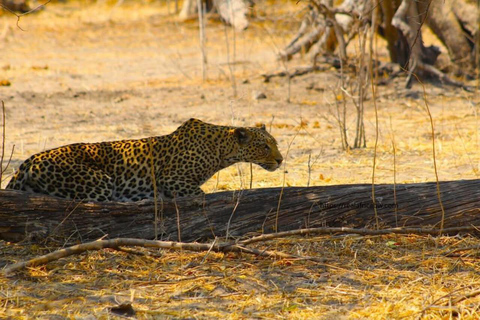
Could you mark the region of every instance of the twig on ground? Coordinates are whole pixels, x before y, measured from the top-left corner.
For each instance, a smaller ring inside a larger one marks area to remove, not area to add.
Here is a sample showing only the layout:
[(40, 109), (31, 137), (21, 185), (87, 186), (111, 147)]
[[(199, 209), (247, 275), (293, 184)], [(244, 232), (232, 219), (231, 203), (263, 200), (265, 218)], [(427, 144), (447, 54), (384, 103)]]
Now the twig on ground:
[(118, 238), (110, 240), (99, 240), (73, 246), (52, 252), (48, 254), (25, 261), (14, 264), (4, 269), (4, 274), (7, 275), (13, 272), (27, 267), (31, 267), (46, 264), (53, 261), (76, 254), (94, 250), (100, 250), (106, 248), (111, 248), (124, 251), (120, 246), (136, 246), (150, 248), (158, 248), (176, 250), (186, 250), (199, 252), (204, 251), (208, 252), (212, 251), (219, 252), (242, 252), (267, 257), (287, 259), (296, 259), (309, 260), (319, 262), (325, 262), (326, 258), (310, 257), (304, 257), (275, 251), (261, 250), (244, 247), (249, 244), (297, 235), (329, 234), (336, 233), (368, 235), (406, 234), (429, 235), (437, 236), (441, 233), (456, 233), (464, 231), (478, 231), (478, 227), (474, 226), (460, 227), (440, 229), (404, 228), (395, 228), (379, 230), (346, 228), (341, 227), (333, 228), (316, 228), (302, 229), (276, 233), (272, 234), (266, 234), (234, 243), (221, 244), (193, 243), (187, 243), (167, 241), (161, 241), (127, 238)]
[(437, 299), (426, 307), (420, 312), (420, 318), (423, 317), (423, 316), (428, 309), (435, 309), (439, 307), (437, 304), (440, 300), (445, 299), (447, 299), (447, 303), (446, 301), (442, 306), (441, 304), (441, 308), (449, 307), (450, 308), (456, 304), (467, 299), (480, 295), (480, 290), (476, 290), (466, 294), (460, 296), (455, 299), (451, 299), (460, 289), (458, 289), (443, 296)]
[(450, 256), (454, 253), (460, 252), (463, 251), (476, 250), (480, 249), (480, 245), (476, 245), (474, 246), (466, 247), (456, 248), (449, 251), (444, 254), (444, 256)]
[(303, 259), (321, 262), (325, 262), (325, 259), (314, 257), (304, 257), (273, 251), (252, 249), (237, 245), (222, 246), (200, 243), (187, 243), (167, 241), (160, 241), (139, 239), (127, 238), (119, 238), (110, 240), (100, 240), (81, 244), (58, 250), (29, 260), (16, 263), (4, 269), (4, 274), (7, 275), (24, 268), (47, 264), (48, 263), (63, 258), (88, 251), (93, 251), (108, 248), (116, 249), (122, 246), (136, 246), (150, 248), (158, 248), (176, 250), (186, 250), (200, 252), (204, 251), (229, 252), (241, 252), (253, 254), (259, 256), (287, 259)]
[(213, 247), (217, 242), (218, 238), (216, 236), (210, 247), (203, 258), (200, 264), (205, 264), (203, 263), (207, 260), (206, 259), (213, 248)]
[(151, 257), (160, 258), (164, 255), (160, 254), (156, 254), (148, 251), (147, 252), (137, 251), (139, 250), (130, 249), (123, 247), (114, 247), (116, 248), (111, 248), (117, 251), (140, 256)]
[[(294, 230), (262, 235), (254, 237), (241, 241), (236, 242), (239, 245), (247, 245), (252, 243), (266, 241), (278, 238), (281, 238), (298, 235), (330, 234), (337, 233), (349, 234), (368, 235), (377, 235), (400, 234), (406, 234), (427, 235), (438, 236), (441, 230), (437, 229), (413, 228), (395, 228), (375, 230), (363, 228), (358, 229), (354, 228), (338, 227), (323, 227), (319, 228), (311, 228)], [(469, 226), (465, 227), (461, 227), (443, 228), (443, 234), (455, 233), (469, 231), (478, 231), (478, 227), (474, 226)], [(234, 244), (226, 244), (227, 247)]]
[(451, 302), (453, 305), (458, 303), (464, 300), (480, 295), (480, 290), (476, 290), (476, 291), (471, 292), (467, 294), (461, 296)]
[(318, 66), (309, 66), (305, 67), (298, 67), (292, 72), (282, 71), (266, 74), (264, 74), (260, 75), (264, 78), (264, 82), (269, 83), (272, 78), (277, 77), (287, 77), (287, 76), (291, 78), (298, 76), (300, 76), (311, 72), (318, 71), (322, 71), (326, 69), (327, 68), (322, 68)]

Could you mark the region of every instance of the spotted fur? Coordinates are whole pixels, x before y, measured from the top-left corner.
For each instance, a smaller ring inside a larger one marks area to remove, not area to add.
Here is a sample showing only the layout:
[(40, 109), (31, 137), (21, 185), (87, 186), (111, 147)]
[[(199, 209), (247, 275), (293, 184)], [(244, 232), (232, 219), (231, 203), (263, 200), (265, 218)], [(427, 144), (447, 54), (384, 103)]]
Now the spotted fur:
[(283, 161), (275, 140), (264, 128), (220, 126), (206, 123), (196, 119), (190, 119), (169, 135), (133, 140), (73, 144), (35, 154), (21, 164), (6, 188), (51, 195), (71, 199), (83, 199), (91, 201), (135, 201), (154, 198), (153, 182), (155, 181), (159, 195), (167, 198), (202, 195), (201, 185), (218, 171), (238, 162), (252, 162), (270, 171), (276, 170)]

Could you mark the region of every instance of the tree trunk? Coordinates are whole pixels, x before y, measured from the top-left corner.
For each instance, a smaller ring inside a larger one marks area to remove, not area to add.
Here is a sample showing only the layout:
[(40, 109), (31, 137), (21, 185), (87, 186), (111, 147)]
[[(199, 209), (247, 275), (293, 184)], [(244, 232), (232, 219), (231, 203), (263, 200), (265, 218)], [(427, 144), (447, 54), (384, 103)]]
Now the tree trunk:
[[(204, 206), (200, 206), (187, 199), (158, 204), (157, 239), (168, 240), (194, 241), (221, 236), (237, 237), (253, 233), (269, 233), (309, 227), (337, 227), (372, 228), (376, 225), (371, 195), (371, 184), (329, 186), (279, 188), (247, 190), (242, 192), (226, 192), (206, 195)], [(33, 241), (53, 240), (62, 244), (82, 242), (102, 238), (129, 237), (151, 239), (155, 238), (155, 212), (153, 202), (121, 203), (116, 202), (94, 203), (85, 203), (11, 190), (0, 190), (0, 239), (15, 241), (27, 238)], [(378, 215), (381, 228), (394, 227), (440, 227), (441, 213), (435, 183), (419, 183), (396, 185), (397, 207), (393, 195), (393, 185), (377, 185), (375, 191)], [(480, 226), (480, 180), (440, 182), (442, 200), (445, 211), (444, 227)], [(180, 231), (178, 236), (177, 217)]]
[(197, 12), (197, 5), (196, 0), (184, 0), (182, 8), (179, 14), (179, 18), (183, 21), (192, 18), (196, 17)]
[[(442, 1), (420, 0), (403, 0), (381, 1), (376, 6), (373, 1), (353, 0), (346, 0), (336, 7), (324, 6), (325, 0), (310, 0), (309, 11), (302, 23), (299, 32), (280, 54), (280, 58), (291, 59), (296, 53), (316, 48), (313, 52), (314, 59), (319, 53), (328, 54), (332, 53), (342, 33), (347, 34), (349, 39), (363, 30), (367, 24), (371, 24), (374, 16), (378, 19), (378, 33), (386, 39), (391, 62), (397, 63), (408, 71), (407, 87), (411, 85), (412, 73), (424, 78), (432, 78), (437, 79), (446, 84), (472, 90), (469, 87), (448, 77), (442, 71), (454, 71), (458, 75), (473, 76), (479, 62), (475, 60), (480, 42), (478, 34), (478, 5), (465, 0), (448, 0)], [(437, 46), (425, 46), (422, 39), (422, 27), (429, 27), (445, 46), (451, 62), (436, 63), (441, 52)], [(331, 25), (339, 25), (343, 32), (332, 33)], [(441, 66), (442, 72), (437, 68)], [(329, 17), (324, 13), (330, 13)], [(326, 47), (325, 43), (331, 44)]]
[[(242, 0), (202, 0), (201, 3), (205, 6), (206, 12), (210, 12), (215, 8), (222, 19), (228, 24), (233, 26), (236, 30), (240, 31), (245, 29), (248, 27), (249, 23), (247, 18), (248, 8), (246, 1)], [(179, 15), (180, 20), (196, 19), (198, 10), (196, 0), (185, 0)]]
[(396, 28), (392, 24), (392, 20), (396, 10), (400, 3), (398, 0), (394, 1), (381, 1), (379, 13), (380, 12), (381, 16), (379, 20), (381, 22), (379, 26), (378, 31), (381, 36), (386, 39), (387, 43), (387, 48), (389, 52), (391, 62), (404, 66), (407, 64), (409, 52), (408, 42), (401, 32)]
[(432, 1), (430, 11), (427, 16), (427, 24), (447, 48), (451, 60), (458, 68), (466, 70), (473, 70), (475, 62), (473, 58), (474, 39), (478, 30), (478, 25), (475, 29), (475, 25), (478, 14), (478, 7), (469, 3), (459, 3), (453, 0), (448, 0), (444, 1)]
[(248, 10), (245, 1), (241, 0), (214, 0), (214, 4), (219, 14), (226, 23), (233, 26), (237, 31), (241, 31), (246, 29), (249, 24), (247, 17)]
[(2, 6), (14, 12), (25, 13), (31, 10), (31, 9), (26, 0), (0, 0), (0, 6)]

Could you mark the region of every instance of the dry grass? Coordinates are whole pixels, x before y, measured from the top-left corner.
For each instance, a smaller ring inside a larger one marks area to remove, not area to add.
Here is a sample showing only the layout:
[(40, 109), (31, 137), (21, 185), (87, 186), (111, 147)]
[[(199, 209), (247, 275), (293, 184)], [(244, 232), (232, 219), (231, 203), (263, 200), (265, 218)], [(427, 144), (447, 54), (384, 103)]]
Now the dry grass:
[[(140, 253), (153, 253), (154, 257), (107, 250), (67, 258), (50, 264), (46, 267), (33, 268), (11, 278), (0, 278), (2, 308), (0, 315), (7, 316), (36, 315), (43, 316), (56, 314), (69, 317), (90, 315), (105, 316), (109, 308), (130, 301), (139, 318), (159, 316), (170, 318), (198, 317), (203, 318), (288, 318), (296, 319), (319, 318), (419, 318), (434, 319), (452, 314), (464, 318), (478, 318), (480, 298), (476, 296), (454, 303), (458, 299), (478, 289), (480, 282), (478, 256), (472, 249), (446, 256), (452, 249), (479, 246), (479, 239), (467, 237), (444, 237), (436, 239), (417, 236), (382, 236), (376, 237), (340, 236), (283, 239), (257, 246), (258, 249), (267, 249), (273, 246), (282, 251), (306, 256), (315, 255), (327, 258), (331, 261), (327, 264), (298, 260), (277, 260), (257, 258), (247, 255), (209, 253), (205, 260), (205, 253), (197, 253), (139, 250)], [(1, 244), (1, 250), (13, 261), (44, 252), (49, 249), (30, 246)]]
[[(185, 119), (195, 117), (219, 124), (254, 125), (259, 122), (266, 123), (285, 151), (295, 135), (289, 153), (286, 186), (305, 186), (311, 175), (310, 185), (369, 183), (371, 179), (375, 126), (374, 110), (371, 100), (364, 101), (367, 148), (343, 152), (337, 126), (329, 111), (333, 107), (332, 94), (338, 80), (334, 72), (312, 74), (292, 80), (290, 91), (286, 79), (276, 79), (269, 84), (262, 83), (259, 73), (285, 69), (275, 58), (276, 51), (286, 43), (296, 27), (293, 20), (265, 20), (254, 22), (246, 32), (237, 34), (235, 75), (238, 94), (234, 100), (229, 77), (223, 26), (216, 20), (208, 19), (206, 28), (208, 66), (207, 81), (202, 82), (201, 59), (196, 22), (179, 23), (162, 2), (143, 3), (128, 1), (116, 9), (110, 4), (70, 1), (65, 4), (50, 3), (46, 11), (20, 19), (24, 32), (15, 27), (16, 17), (0, 15), (0, 29), (8, 25), (6, 36), (0, 40), (2, 55), (0, 81), (7, 80), (12, 86), (0, 87), (7, 109), (7, 155), (15, 143), (12, 168), (31, 154), (67, 143), (131, 138), (170, 133)], [(267, 249), (272, 247), (293, 254), (327, 257), (331, 261), (327, 266), (313, 262), (263, 259), (242, 255), (210, 253), (203, 264), (204, 253), (156, 251), (158, 258), (107, 250), (67, 258), (44, 267), (30, 269), (11, 278), (0, 277), (0, 317), (31, 317), (58, 314), (68, 317), (94, 315), (107, 318), (107, 308), (117, 305), (115, 301), (131, 301), (140, 318), (330, 318), (432, 318), (455, 316), (476, 319), (479, 300), (477, 296), (456, 302), (462, 296), (479, 288), (478, 258), (475, 250), (460, 252), (452, 258), (444, 254), (454, 248), (479, 246), (480, 240), (468, 237), (447, 237), (437, 238), (413, 236), (330, 236), (284, 239), (257, 246)], [(419, 85), (408, 91), (403, 88), (403, 79), (386, 87), (377, 87), (379, 130), (375, 179), (377, 183), (392, 183), (394, 175), (391, 136), (394, 130), (396, 148), (396, 179), (398, 183), (434, 181), (430, 125)], [(436, 131), (438, 175), (440, 180), (477, 179), (480, 169), (478, 108), (480, 97), (460, 90), (427, 85), (427, 93)], [(241, 165), (223, 171), (205, 184), (204, 189), (209, 192), (250, 186), (249, 167)], [(54, 250), (46, 247), (0, 243), (0, 264), (11, 263)], [(282, 186), (284, 175), (281, 171), (272, 173), (253, 167), (253, 187)], [(274, 17), (290, 16), (299, 9), (295, 2), (267, 6), (261, 2), (258, 10)], [(254, 91), (263, 91), (268, 99), (257, 102), (251, 98)], [(388, 59), (384, 48), (380, 43), (379, 58)], [(289, 62), (289, 66), (308, 62), (306, 58)], [(354, 130), (353, 117), (346, 122), (349, 130)], [(13, 173), (8, 169), (2, 187)]]

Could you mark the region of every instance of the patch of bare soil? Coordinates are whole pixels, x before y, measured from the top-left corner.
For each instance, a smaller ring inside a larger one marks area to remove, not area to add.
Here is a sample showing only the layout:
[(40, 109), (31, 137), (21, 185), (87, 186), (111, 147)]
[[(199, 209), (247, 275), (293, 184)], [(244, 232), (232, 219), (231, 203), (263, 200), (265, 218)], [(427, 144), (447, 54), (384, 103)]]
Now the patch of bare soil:
[[(284, 171), (268, 172), (254, 166), (253, 187), (371, 183), (375, 130), (375, 120), (371, 94), (367, 94), (365, 118), (367, 148), (343, 151), (335, 115), (339, 78), (335, 70), (310, 74), (294, 79), (277, 78), (263, 84), (261, 73), (308, 64), (308, 59), (291, 61), (285, 65), (276, 59), (276, 54), (290, 39), (297, 26), (295, 16), (302, 6), (287, 2), (260, 2), (257, 10), (269, 19), (256, 18), (245, 32), (235, 33), (213, 17), (207, 21), (207, 79), (203, 81), (197, 22), (179, 22), (165, 2), (144, 2), (126, 1), (118, 7), (104, 2), (69, 1), (65, 3), (51, 3), (40, 13), (23, 17), (19, 24), (25, 31), (16, 27), (16, 17), (5, 13), (0, 16), (0, 81), (7, 80), (10, 85), (0, 86), (0, 97), (7, 106), (6, 154), (15, 146), (12, 163), (1, 183), (3, 188), (22, 160), (37, 152), (69, 143), (115, 140), (167, 134), (191, 117), (218, 124), (253, 125), (264, 122), (278, 140), (284, 155), (288, 155)], [(408, 236), (295, 238), (268, 243), (258, 248), (274, 248), (299, 255), (329, 257), (332, 262), (326, 265), (305, 261), (275, 261), (248, 256), (159, 251), (148, 257), (106, 250), (61, 260), (46, 267), (33, 268), (12, 278), (0, 277), (0, 317), (105, 317), (118, 302), (130, 302), (139, 318), (339, 318), (402, 318), (458, 315), (477, 319), (479, 300), (476, 295), (461, 299), (480, 285), (477, 255), (467, 250), (452, 256), (447, 254), (450, 249), (479, 245), (478, 239), (466, 237), (437, 238)], [(376, 182), (385, 183), (420, 182), (435, 180), (433, 163), (431, 130), (421, 86), (417, 84), (410, 90), (405, 90), (402, 78), (378, 88), (379, 138), (377, 153)], [(474, 179), (479, 173), (479, 94), (428, 84), (426, 88), (427, 100), (434, 118), (438, 173), (441, 180)], [(222, 171), (205, 184), (204, 191), (247, 188), (250, 182), (249, 165), (238, 165)], [(52, 250), (48, 247), (0, 243), (1, 266)], [(355, 124), (353, 106), (349, 104), (348, 137), (353, 142)], [(381, 59), (387, 60), (387, 54), (379, 39)], [(258, 92), (264, 92), (266, 99), (253, 99)], [(393, 139), (396, 146), (394, 171)]]

